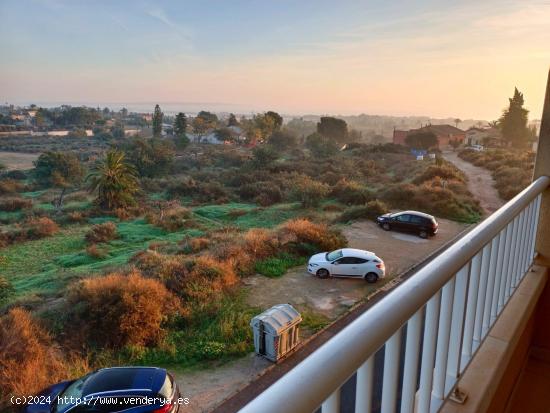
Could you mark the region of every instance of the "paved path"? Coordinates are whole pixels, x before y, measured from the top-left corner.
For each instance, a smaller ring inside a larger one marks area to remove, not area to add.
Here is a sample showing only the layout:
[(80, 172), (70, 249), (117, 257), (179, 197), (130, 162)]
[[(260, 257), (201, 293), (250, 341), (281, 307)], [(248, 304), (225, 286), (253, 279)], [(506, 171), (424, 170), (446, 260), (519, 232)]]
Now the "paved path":
[(442, 154), (445, 159), (453, 164), (459, 169), (464, 172), (468, 179), (467, 186), (469, 190), (480, 203), (481, 207), (485, 211), (485, 215), (489, 215), (501, 207), (505, 202), (499, 197), (498, 192), (494, 186), (495, 181), (492, 177), (491, 172), (486, 169), (476, 166), (458, 157), (458, 152), (445, 151)]

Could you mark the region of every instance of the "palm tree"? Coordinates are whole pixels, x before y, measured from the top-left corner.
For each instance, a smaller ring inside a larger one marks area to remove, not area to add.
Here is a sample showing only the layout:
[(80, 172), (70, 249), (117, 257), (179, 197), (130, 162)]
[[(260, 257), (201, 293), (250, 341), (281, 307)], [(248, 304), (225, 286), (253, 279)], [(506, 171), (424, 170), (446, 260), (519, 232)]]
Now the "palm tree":
[(459, 128), (458, 127), (458, 123), (459, 125), (462, 121), (461, 119), (457, 118), (455, 120), (454, 118), (455, 127)]
[(96, 202), (102, 207), (110, 210), (117, 208), (122, 208), (135, 204), (134, 195), (138, 190), (138, 182), (136, 169), (126, 161), (124, 153), (116, 150), (110, 150), (106, 155), (95, 167), (86, 178), (86, 182), (88, 182), (88, 189), (91, 193), (97, 191), (98, 194)]

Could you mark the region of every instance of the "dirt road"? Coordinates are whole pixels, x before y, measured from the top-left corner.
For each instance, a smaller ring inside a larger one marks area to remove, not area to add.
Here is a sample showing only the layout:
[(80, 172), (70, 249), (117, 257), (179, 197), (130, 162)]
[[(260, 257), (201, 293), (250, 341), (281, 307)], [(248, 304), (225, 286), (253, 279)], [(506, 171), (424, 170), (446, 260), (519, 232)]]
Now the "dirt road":
[(468, 178), (468, 182), (467, 184), (469, 191), (473, 194), (475, 198), (479, 200), (481, 206), (485, 212), (485, 215), (489, 215), (501, 207), (505, 202), (499, 197), (498, 192), (494, 186), (494, 181), (491, 175), (491, 172), (483, 168), (474, 165), (458, 157), (457, 152), (445, 151), (442, 154), (445, 159), (453, 164), (459, 169), (465, 173)]

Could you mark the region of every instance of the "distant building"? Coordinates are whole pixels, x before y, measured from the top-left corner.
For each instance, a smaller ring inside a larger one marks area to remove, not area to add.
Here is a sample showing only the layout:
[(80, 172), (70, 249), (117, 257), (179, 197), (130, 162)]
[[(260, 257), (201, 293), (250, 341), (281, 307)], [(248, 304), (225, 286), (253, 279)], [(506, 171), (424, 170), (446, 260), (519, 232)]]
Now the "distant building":
[(479, 145), (492, 147), (499, 146), (503, 146), (504, 144), (501, 133), (499, 129), (493, 127), (481, 128), (475, 127), (471, 127), (466, 132), (466, 144), (471, 146), (472, 145)]
[(393, 143), (402, 145), (406, 145), (406, 137), (411, 134), (423, 132), (432, 132), (437, 138), (439, 148), (450, 147), (450, 141), (459, 141), (461, 144), (465, 142), (466, 136), (466, 132), (451, 125), (443, 125), (429, 125), (416, 129), (412, 129), (407, 131), (394, 129), (393, 138)]

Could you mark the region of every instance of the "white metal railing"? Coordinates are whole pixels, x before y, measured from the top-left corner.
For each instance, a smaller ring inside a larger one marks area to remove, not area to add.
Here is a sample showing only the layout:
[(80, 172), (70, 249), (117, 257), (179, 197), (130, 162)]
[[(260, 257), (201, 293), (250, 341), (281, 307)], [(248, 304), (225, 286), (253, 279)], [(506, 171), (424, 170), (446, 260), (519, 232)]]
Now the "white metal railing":
[[(550, 177), (542, 176), (528, 187), (434, 259), (299, 364), (243, 408), (240, 413), (312, 412), (321, 407), (322, 413), (340, 412), (342, 384), (355, 375), (355, 412), (368, 413), (374, 409), (386, 413), (436, 412), (454, 389), (458, 380), (533, 262), (541, 196), (550, 183)], [(375, 355), (383, 348), (383, 368), (375, 369)]]

